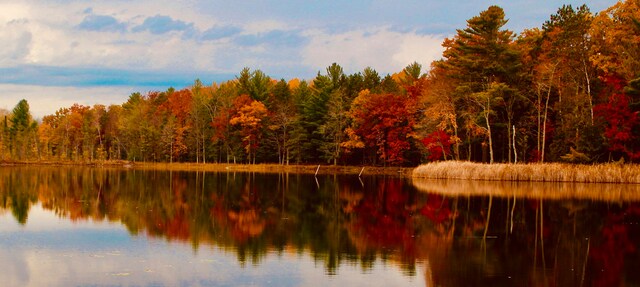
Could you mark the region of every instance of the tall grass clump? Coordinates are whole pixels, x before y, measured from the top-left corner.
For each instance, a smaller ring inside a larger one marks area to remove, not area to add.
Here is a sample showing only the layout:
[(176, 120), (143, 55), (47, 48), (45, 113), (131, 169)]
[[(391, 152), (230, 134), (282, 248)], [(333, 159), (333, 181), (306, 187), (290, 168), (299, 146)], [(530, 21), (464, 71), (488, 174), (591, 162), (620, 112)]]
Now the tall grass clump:
[(555, 163), (509, 164), (488, 164), (453, 161), (427, 163), (414, 169), (412, 176), (417, 178), (444, 179), (482, 180), (497, 181), (519, 181), (542, 182), (568, 182), (591, 183), (640, 183), (640, 165), (634, 164), (624, 164), (614, 163), (586, 165)]

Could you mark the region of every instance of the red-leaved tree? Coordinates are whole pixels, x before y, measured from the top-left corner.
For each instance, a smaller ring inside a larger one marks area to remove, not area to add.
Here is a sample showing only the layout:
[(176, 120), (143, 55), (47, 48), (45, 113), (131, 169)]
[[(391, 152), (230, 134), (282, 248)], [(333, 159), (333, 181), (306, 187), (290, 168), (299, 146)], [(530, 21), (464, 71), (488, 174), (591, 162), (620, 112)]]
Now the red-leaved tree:
[(437, 130), (429, 134), (426, 138), (422, 139), (422, 142), (426, 148), (428, 152), (427, 158), (431, 161), (437, 161), (442, 159), (446, 160), (451, 154), (451, 143), (450, 136), (446, 132), (441, 130)]
[(404, 95), (388, 94), (371, 94), (364, 90), (354, 101), (350, 111), (350, 116), (353, 121), (353, 130), (362, 140), (367, 148), (375, 147), (377, 153), (380, 159), (389, 164), (402, 164), (405, 160), (403, 153), (411, 148), (410, 139), (413, 132), (413, 127), (415, 121), (410, 110), (410, 98)]
[(608, 142), (609, 150), (616, 152), (621, 152), (628, 156), (631, 161), (640, 159), (640, 148), (636, 143), (637, 137), (633, 132), (637, 127), (639, 123), (638, 112), (633, 112), (629, 106), (629, 98), (625, 95), (616, 91), (609, 98), (608, 102), (603, 104), (597, 105), (594, 109), (595, 115), (606, 123), (604, 135)]

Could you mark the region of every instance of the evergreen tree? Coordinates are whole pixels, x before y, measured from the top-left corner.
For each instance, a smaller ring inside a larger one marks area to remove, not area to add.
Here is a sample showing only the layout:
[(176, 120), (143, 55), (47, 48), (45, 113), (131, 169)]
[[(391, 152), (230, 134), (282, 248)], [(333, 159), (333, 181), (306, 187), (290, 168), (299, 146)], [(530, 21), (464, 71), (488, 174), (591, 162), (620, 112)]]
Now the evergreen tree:
[(334, 63), (326, 69), (327, 75), (322, 75), (319, 71), (313, 82), (313, 91), (310, 97), (304, 102), (303, 106), (302, 123), (306, 131), (307, 136), (307, 140), (303, 145), (303, 151), (309, 155), (309, 161), (318, 162), (323, 159), (329, 161), (333, 161), (337, 160), (335, 145), (338, 135), (336, 134), (339, 129), (337, 121), (341, 120), (338, 115), (341, 113), (332, 111), (330, 116), (330, 100), (336, 107), (336, 102), (342, 100), (340, 89), (346, 78), (341, 67)]
[(12, 111), (9, 130), (10, 151), (13, 158), (19, 160), (29, 159), (33, 149), (37, 151), (37, 137), (36, 139), (37, 123), (32, 118), (29, 108), (29, 105), (27, 101), (23, 99), (16, 105)]
[(488, 141), (489, 157), (490, 164), (494, 161), (494, 150), (492, 128), (496, 119), (496, 109), (505, 97), (515, 92), (511, 84), (513, 80), (511, 76), (515, 74), (519, 66), (519, 58), (517, 53), (511, 46), (514, 36), (511, 31), (502, 29), (507, 22), (503, 9), (497, 6), (493, 6), (467, 21), (467, 28), (457, 31), (457, 35), (452, 39), (447, 39), (443, 45), (445, 49), (443, 55), (446, 60), (440, 63), (446, 69), (450, 70), (449, 76), (456, 78), (459, 84), (456, 89), (458, 95), (468, 108), (465, 112), (478, 115), (468, 118), (480, 118), (482, 123), (476, 121), (477, 126), (481, 126)]

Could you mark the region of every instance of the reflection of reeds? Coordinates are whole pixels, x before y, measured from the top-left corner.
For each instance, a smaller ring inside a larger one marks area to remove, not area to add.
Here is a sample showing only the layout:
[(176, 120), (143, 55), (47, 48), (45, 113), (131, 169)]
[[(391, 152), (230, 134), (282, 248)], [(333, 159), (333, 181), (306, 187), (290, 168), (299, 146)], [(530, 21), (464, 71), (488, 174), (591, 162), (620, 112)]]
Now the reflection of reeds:
[(554, 163), (532, 164), (485, 164), (466, 162), (446, 161), (422, 165), (413, 170), (413, 177), (439, 179), (493, 180), (504, 181), (562, 182), (601, 183), (640, 183), (640, 165), (630, 164), (609, 164), (581, 165)]
[(617, 202), (625, 202), (640, 201), (640, 185), (636, 184), (588, 183), (558, 182), (531, 182), (495, 181), (453, 180), (414, 178), (413, 185), (418, 189), (422, 191), (441, 194), (449, 196), (486, 196), (490, 195), (500, 197), (513, 197), (533, 199), (582, 199), (598, 201)]

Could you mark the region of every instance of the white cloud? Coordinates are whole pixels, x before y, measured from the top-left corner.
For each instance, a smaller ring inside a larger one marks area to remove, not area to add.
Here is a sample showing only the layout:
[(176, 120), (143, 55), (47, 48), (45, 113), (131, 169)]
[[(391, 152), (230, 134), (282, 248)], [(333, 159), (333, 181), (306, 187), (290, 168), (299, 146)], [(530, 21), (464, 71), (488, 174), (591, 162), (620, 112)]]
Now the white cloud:
[(303, 63), (309, 66), (318, 67), (325, 67), (335, 62), (341, 65), (349, 72), (355, 72), (369, 66), (383, 73), (391, 73), (400, 71), (409, 64), (416, 61), (427, 68), (432, 61), (441, 57), (442, 49), (441, 45), (443, 38), (439, 36), (427, 35), (420, 35), (414, 32), (402, 32), (392, 31), (387, 28), (379, 28), (364, 30), (356, 30), (335, 34), (330, 34), (323, 31), (313, 31), (308, 33), (311, 42), (303, 50)]
[[(203, 31), (211, 27), (214, 22), (204, 17), (196, 17), (197, 12), (186, 9), (179, 9), (173, 1), (165, 3), (144, 3), (118, 2), (89, 3), (82, 1), (62, 4), (58, 3), (10, 4), (0, 4), (0, 41), (7, 44), (0, 46), (0, 68), (28, 64), (32, 64), (61, 67), (100, 67), (130, 69), (191, 69), (196, 63), (195, 57), (212, 52), (213, 47), (209, 44), (197, 44), (183, 34), (189, 33), (196, 27), (203, 26)], [(204, 58), (197, 61), (209, 67), (213, 65)], [(135, 27), (139, 27), (143, 33), (130, 33)], [(200, 23), (191, 24), (194, 19)], [(108, 19), (111, 23), (103, 23)], [(112, 25), (105, 28), (106, 24)]]
[(443, 50), (442, 43), (444, 39), (443, 37), (431, 35), (420, 35), (413, 33), (402, 34), (397, 52), (391, 56), (395, 63), (405, 66), (415, 61), (422, 64), (424, 69), (428, 69), (432, 61), (441, 59)]
[(0, 23), (5, 23), (9, 22), (13, 20), (22, 19), (26, 19), (29, 14), (29, 6), (21, 3), (0, 3)]
[[(336, 34), (317, 29), (305, 33), (283, 20), (271, 19), (240, 23), (219, 23), (215, 18), (190, 8), (194, 3), (169, 1), (159, 3), (151, 1), (134, 4), (125, 1), (88, 3), (80, 1), (72, 1), (64, 5), (49, 3), (38, 5), (4, 5), (0, 19), (7, 21), (15, 19), (27, 19), (19, 28), (3, 29), (0, 39), (12, 40), (13, 46), (0, 47), (0, 54), (5, 59), (0, 65), (19, 64), (51, 65), (60, 67), (83, 66), (95, 66), (130, 69), (191, 69), (195, 66), (211, 70), (229, 71), (229, 67), (217, 66), (215, 59), (223, 58), (225, 53), (235, 55), (238, 50), (247, 51), (249, 58), (233, 66), (242, 66), (256, 62), (256, 53), (270, 63), (269, 54), (275, 54), (281, 59), (280, 51), (287, 47), (274, 45), (278, 39), (268, 42), (272, 31), (289, 31), (293, 34), (300, 33), (300, 38), (309, 37), (310, 42), (302, 52), (302, 69), (323, 67), (335, 61), (358, 70), (367, 66), (378, 67), (386, 71), (394, 71), (415, 60), (423, 62), (424, 55), (418, 55), (417, 44), (427, 44), (428, 56), (433, 54), (435, 43), (439, 46), (440, 39), (436, 37), (422, 36), (413, 32), (403, 33), (384, 28), (349, 30)], [(243, 37), (244, 42), (230, 40), (222, 41), (201, 41), (196, 37), (215, 26), (233, 25), (242, 29), (231, 33), (231, 37)], [(255, 40), (252, 46), (239, 48), (236, 44), (246, 44), (248, 40)], [(297, 43), (282, 42), (291, 47)], [(266, 37), (245, 38), (264, 34)], [(301, 57), (298, 53), (290, 57)]]
[[(79, 72), (78, 68), (177, 73), (200, 71), (208, 73), (238, 73), (242, 67), (261, 69), (275, 77), (308, 77), (334, 62), (340, 63), (348, 72), (355, 72), (369, 66), (383, 73), (396, 73), (414, 60), (428, 67), (431, 61), (440, 57), (442, 37), (426, 35), (413, 30), (399, 31), (390, 27), (354, 28), (360, 25), (340, 25), (340, 32), (332, 31), (332, 23), (323, 21), (300, 22), (278, 16), (249, 19), (233, 19), (222, 22), (218, 19), (220, 12), (210, 5), (196, 0), (159, 2), (144, 0), (133, 2), (121, 0), (98, 2), (74, 1), (52, 2), (44, 1), (36, 3), (27, 1), (22, 4), (0, 4), (0, 41), (10, 44), (0, 46), (0, 69), (33, 65), (47, 67), (68, 68), (70, 72)], [(56, 78), (48, 78), (48, 85), (63, 85), (51, 82)], [(38, 86), (38, 79), (33, 79), (33, 84)], [(88, 75), (77, 75), (84, 80)]]
[(4, 109), (11, 111), (20, 100), (26, 99), (30, 107), (30, 111), (34, 118), (42, 118), (43, 116), (52, 114), (59, 109), (65, 107), (69, 107), (76, 103), (89, 106), (96, 104), (110, 105), (111, 104), (123, 104), (132, 92), (146, 92), (134, 87), (48, 87), (28, 85), (0, 84), (0, 109)]
[(0, 24), (0, 43), (3, 43), (0, 49), (0, 65), (11, 65), (24, 62), (30, 48), (32, 41), (32, 35), (27, 26), (28, 24), (27, 20), (16, 20), (14, 19), (5, 24)]
[(243, 27), (247, 33), (251, 33), (252, 34), (268, 32), (274, 30), (287, 30), (292, 29), (291, 25), (280, 21), (272, 20), (267, 20), (263, 21), (257, 21), (246, 23)]

